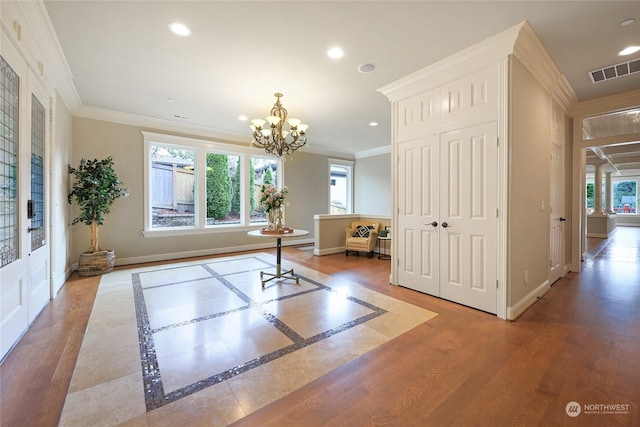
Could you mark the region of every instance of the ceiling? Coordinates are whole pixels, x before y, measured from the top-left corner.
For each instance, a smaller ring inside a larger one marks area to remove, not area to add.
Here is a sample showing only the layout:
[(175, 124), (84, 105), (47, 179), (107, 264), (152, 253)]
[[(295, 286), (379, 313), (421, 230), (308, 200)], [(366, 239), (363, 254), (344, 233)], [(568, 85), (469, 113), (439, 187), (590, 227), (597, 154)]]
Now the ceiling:
[[(390, 103), (377, 89), (513, 26), (527, 19), (557, 66), (581, 101), (640, 88), (640, 73), (592, 84), (588, 71), (640, 58), (640, 52), (622, 58), (616, 54), (630, 44), (640, 45), (640, 1), (519, 1), (507, 2), (407, 1), (323, 1), (252, 2), (238, 1), (55, 1), (44, 2), (73, 76), (73, 80), (82, 109), (117, 111), (215, 130), (250, 140), (248, 124), (237, 117), (264, 118), (275, 101), (274, 92), (283, 92), (282, 102), (291, 115), (310, 125), (307, 138), (312, 146), (352, 155), (390, 145)], [(190, 26), (191, 36), (181, 38), (168, 31), (168, 24), (177, 21)], [(346, 53), (337, 61), (325, 55), (331, 46), (340, 46)], [(376, 64), (375, 72), (361, 74), (356, 67), (364, 63)], [(621, 21), (635, 17), (635, 23), (621, 27)], [(380, 123), (375, 128), (368, 125), (373, 121)]]
[[(586, 153), (587, 171), (590, 179), (595, 172), (596, 165), (601, 164), (603, 172), (611, 172), (613, 176), (640, 176), (640, 142), (633, 143), (621, 143), (604, 146), (591, 147)], [(583, 119), (583, 140), (603, 138), (626, 134), (640, 134), (640, 107), (589, 117)]]
[(595, 165), (599, 164), (603, 165), (602, 172), (612, 172), (612, 176), (616, 177), (635, 176), (640, 176), (640, 144), (636, 143), (632, 144), (619, 145), (604, 147), (598, 147), (587, 150), (587, 171), (591, 177), (595, 170)]

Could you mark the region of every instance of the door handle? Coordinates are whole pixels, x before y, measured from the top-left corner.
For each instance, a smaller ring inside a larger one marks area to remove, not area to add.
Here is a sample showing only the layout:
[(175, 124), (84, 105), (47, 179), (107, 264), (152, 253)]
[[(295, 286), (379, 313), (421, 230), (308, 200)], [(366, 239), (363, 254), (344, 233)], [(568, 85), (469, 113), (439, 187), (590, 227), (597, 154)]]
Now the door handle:
[(434, 227), (437, 227), (438, 225), (439, 224), (435, 221), (432, 222), (428, 224), (424, 224), (426, 225), (430, 225)]
[(442, 225), (443, 228), (446, 228), (451, 227), (447, 222), (443, 222)]
[(40, 229), (42, 227), (37, 226), (39, 227), (30, 227), (26, 230), (29, 232), (35, 231)]
[(565, 222), (566, 220), (566, 218), (560, 217), (559, 220), (561, 222)]

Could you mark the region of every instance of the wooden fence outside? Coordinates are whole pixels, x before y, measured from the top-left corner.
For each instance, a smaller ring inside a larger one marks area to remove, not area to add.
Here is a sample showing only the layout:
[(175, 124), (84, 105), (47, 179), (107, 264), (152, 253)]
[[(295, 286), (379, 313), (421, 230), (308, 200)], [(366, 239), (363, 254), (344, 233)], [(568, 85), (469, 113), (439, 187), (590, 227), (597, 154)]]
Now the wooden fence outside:
[(170, 209), (182, 212), (193, 212), (194, 202), (194, 171), (164, 164), (152, 163), (152, 207), (160, 209)]

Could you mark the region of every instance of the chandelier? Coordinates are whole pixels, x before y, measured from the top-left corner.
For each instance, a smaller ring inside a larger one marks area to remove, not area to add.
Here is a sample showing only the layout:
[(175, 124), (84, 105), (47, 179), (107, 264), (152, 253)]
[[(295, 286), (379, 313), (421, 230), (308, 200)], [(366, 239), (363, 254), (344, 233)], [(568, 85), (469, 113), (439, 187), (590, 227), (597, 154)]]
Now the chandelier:
[[(276, 102), (270, 112), (270, 115), (266, 117), (266, 121), (261, 119), (252, 119), (250, 128), (253, 134), (253, 139), (251, 144), (264, 149), (267, 153), (279, 157), (290, 155), (295, 151), (306, 145), (306, 132), (308, 125), (301, 123), (301, 120), (294, 118), (287, 119), (287, 111), (280, 102), (281, 93), (275, 93)], [(290, 130), (284, 130), (285, 121), (288, 125)]]

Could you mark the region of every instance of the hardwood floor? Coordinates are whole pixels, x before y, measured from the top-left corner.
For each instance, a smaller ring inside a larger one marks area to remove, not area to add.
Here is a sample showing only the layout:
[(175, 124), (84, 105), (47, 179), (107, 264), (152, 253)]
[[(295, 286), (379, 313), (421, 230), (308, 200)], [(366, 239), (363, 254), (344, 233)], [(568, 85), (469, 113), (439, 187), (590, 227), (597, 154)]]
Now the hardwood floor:
[[(515, 322), (506, 322), (491, 315), (399, 287), (388, 285), (389, 261), (359, 257), (346, 257), (342, 254), (319, 257), (295, 248), (283, 248), (283, 258), (325, 273), (343, 276), (377, 291), (439, 313), (437, 317), (240, 420), (237, 426), (391, 425), (450, 426), (489, 425), (494, 426), (529, 425), (635, 426), (640, 424), (640, 309), (640, 228), (620, 231), (607, 243), (590, 240), (589, 251), (582, 274), (572, 273), (554, 284), (550, 292)], [(55, 300), (47, 306), (21, 341), (0, 367), (0, 426), (57, 426), (99, 279), (73, 276)], [(622, 405), (623, 414), (581, 414), (574, 418), (568, 416), (564, 409), (572, 400), (600, 411), (603, 405)], [(636, 258), (625, 256), (623, 261), (615, 260), (617, 254), (635, 251)]]

